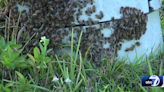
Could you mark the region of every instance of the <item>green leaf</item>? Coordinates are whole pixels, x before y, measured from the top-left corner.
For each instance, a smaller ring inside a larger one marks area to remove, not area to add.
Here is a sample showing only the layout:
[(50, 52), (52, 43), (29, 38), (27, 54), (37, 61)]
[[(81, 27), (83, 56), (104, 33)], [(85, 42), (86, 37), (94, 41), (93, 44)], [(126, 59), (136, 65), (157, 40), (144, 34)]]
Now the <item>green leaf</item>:
[(46, 53), (48, 53), (54, 49), (50, 49), (46, 51), (48, 52)]
[(41, 43), (39, 43), (40, 48), (41, 50), (41, 54), (44, 55), (46, 51), (45, 50)]
[(25, 84), (25, 78), (24, 77), (20, 72), (16, 71), (17, 75), (19, 76), (20, 80), (21, 83)]
[(36, 58), (40, 57), (39, 56), (38, 52), (36, 48), (33, 49), (34, 57)]
[(18, 44), (13, 44), (15, 45), (10, 45), (11, 48), (15, 48), (18, 49), (22, 47), (22, 45)]
[(27, 53), (27, 55), (35, 64), (35, 59), (31, 54)]
[(5, 41), (3, 36), (2, 38), (1, 36), (1, 45), (4, 50), (6, 47)]
[(49, 43), (49, 39), (46, 39), (45, 42), (45, 46), (47, 47)]
[(10, 41), (5, 44), (7, 45), (14, 45), (15, 41)]
[(8, 44), (8, 54), (10, 59), (12, 56), (12, 52), (13, 54), (12, 50)]

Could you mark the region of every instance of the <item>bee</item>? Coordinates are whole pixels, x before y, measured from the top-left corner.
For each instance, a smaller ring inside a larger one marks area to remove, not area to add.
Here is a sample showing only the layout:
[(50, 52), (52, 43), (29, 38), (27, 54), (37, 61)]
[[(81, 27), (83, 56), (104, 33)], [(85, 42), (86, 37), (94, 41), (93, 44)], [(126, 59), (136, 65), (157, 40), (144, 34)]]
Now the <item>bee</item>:
[(97, 15), (95, 15), (97, 19), (102, 19), (102, 17), (101, 16), (96, 14)]
[(122, 14), (124, 9), (124, 7), (121, 7), (120, 10), (120, 14)]
[(115, 56), (118, 57), (118, 53), (116, 53)]
[(82, 9), (84, 7), (80, 4), (79, 3), (79, 8)]
[(146, 27), (145, 30), (144, 29), (143, 34), (145, 34), (147, 29)]
[(89, 17), (90, 15), (91, 14), (87, 11), (89, 10), (85, 11), (85, 12)]
[(61, 20), (63, 19), (59, 16), (61, 15), (57, 15), (57, 17), (60, 21)]
[(73, 2), (73, 7), (76, 8), (77, 8), (77, 2)]
[(101, 18), (102, 17), (104, 17), (104, 15), (102, 11), (100, 11)]
[(96, 6), (94, 5), (92, 9), (94, 13), (96, 10)]
[(104, 28), (104, 27), (101, 23), (100, 25), (100, 30), (103, 30)]
[(26, 11), (27, 10), (22, 10), (21, 13), (25, 13)]
[(26, 2), (25, 5), (29, 7), (32, 5), (28, 2)]
[(122, 46), (122, 44), (119, 44), (118, 49), (121, 50)]
[(83, 6), (86, 7), (87, 2), (85, 1), (84, 0)]
[(55, 2), (51, 1), (46, 2), (49, 4), (53, 4)]
[(105, 28), (109, 28), (110, 30), (110, 23), (105, 23), (104, 26)]
[(115, 19), (114, 18), (113, 16), (111, 20), (112, 20), (112, 21), (113, 23)]
[(91, 5), (93, 5), (93, 0), (91, 0)]
[(94, 21), (91, 23), (95, 24), (98, 24), (98, 21)]
[(126, 52), (131, 50), (131, 48), (128, 48), (125, 50)]
[(81, 9), (78, 9), (78, 14), (81, 15), (82, 15), (82, 13)]
[(108, 43), (111, 43), (111, 39), (108, 39)]
[(38, 14), (42, 12), (41, 10), (36, 10), (35, 13)]
[(133, 45), (132, 44), (131, 51), (134, 50), (135, 46)]
[(16, 6), (14, 6), (10, 9), (18, 9), (18, 7)]
[(140, 42), (136, 42), (136, 45), (139, 46), (142, 44)]
[(37, 16), (37, 14), (35, 13), (31, 15), (33, 16), (31, 17), (36, 18)]

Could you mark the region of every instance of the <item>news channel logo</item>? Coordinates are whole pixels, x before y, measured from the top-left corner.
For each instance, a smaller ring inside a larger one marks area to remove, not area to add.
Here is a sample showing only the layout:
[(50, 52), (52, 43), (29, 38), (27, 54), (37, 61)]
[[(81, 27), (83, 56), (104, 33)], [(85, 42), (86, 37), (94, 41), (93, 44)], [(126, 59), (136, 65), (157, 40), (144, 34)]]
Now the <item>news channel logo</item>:
[(143, 86), (148, 87), (164, 87), (163, 83), (164, 83), (163, 81), (164, 77), (164, 76), (158, 76), (154, 75), (152, 76), (142, 76), (142, 86), (145, 87)]

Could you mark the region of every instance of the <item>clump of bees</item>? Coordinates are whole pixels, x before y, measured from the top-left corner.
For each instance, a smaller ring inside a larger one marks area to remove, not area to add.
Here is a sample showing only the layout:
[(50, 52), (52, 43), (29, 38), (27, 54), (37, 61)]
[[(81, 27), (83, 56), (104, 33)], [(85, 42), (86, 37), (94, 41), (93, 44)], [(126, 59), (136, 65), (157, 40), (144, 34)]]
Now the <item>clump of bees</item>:
[[(125, 7), (121, 7), (120, 9), (120, 13), (123, 14), (122, 18), (118, 20), (114, 19), (114, 17), (109, 21), (102, 23), (98, 22), (100, 21), (96, 21), (89, 17), (87, 21), (83, 20), (80, 20), (80, 16), (84, 13), (88, 16), (90, 16), (94, 13), (96, 12), (96, 7), (93, 0), (85, 0), (81, 1), (81, 0), (76, 1), (72, 0), (31, 0), (25, 1), (27, 0), (9, 0), (7, 6), (1, 11), (0, 18), (0, 25), (6, 24), (5, 23), (6, 18), (8, 17), (13, 22), (10, 22), (10, 26), (12, 26), (19, 22), (19, 26), (21, 29), (24, 25), (25, 26), (24, 33), (22, 33), (21, 38), (20, 36), (19, 42), (23, 44), (34, 34), (36, 34), (35, 35), (28, 45), (25, 47), (25, 51), (22, 53), (26, 53), (29, 52), (32, 47), (37, 46), (38, 46), (39, 41), (38, 39), (43, 36), (46, 36), (49, 40), (50, 38), (50, 43), (49, 48), (53, 48), (53, 52), (51, 53), (55, 53), (54, 51), (58, 50), (58, 49), (62, 49), (61, 45), (67, 45), (70, 43), (65, 43), (61, 41), (72, 32), (72, 28), (74, 28), (74, 33), (77, 33), (77, 37), (74, 37), (74, 46), (77, 46), (78, 38), (81, 31), (81, 30), (85, 31), (82, 37), (80, 47), (80, 52), (81, 50), (83, 57), (88, 49), (90, 45), (91, 47), (89, 56), (88, 54), (88, 59), (96, 63), (100, 63), (102, 57), (111, 58), (113, 52), (117, 57), (118, 55), (116, 51), (121, 50), (122, 44), (125, 40), (140, 39), (141, 35), (146, 33), (146, 24), (148, 20), (146, 15), (144, 15), (144, 13), (139, 10), (135, 8)], [(23, 1), (23, 5), (25, 5), (30, 8), (29, 9), (28, 13), (26, 10), (21, 10), (20, 20), (18, 21), (19, 14), (17, 5), (15, 4), (22, 4)], [(114, 30), (113, 34), (109, 38), (105, 37), (104, 36), (101, 32), (101, 31), (106, 28), (109, 29), (109, 32), (112, 27)], [(99, 13), (95, 14), (95, 18), (99, 19), (99, 20), (103, 18), (105, 16), (102, 11), (99, 11)], [(110, 48), (105, 49), (102, 45), (107, 43), (107, 42), (110, 43)], [(0, 32), (3, 37), (5, 33), (5, 28), (1, 28)], [(134, 45), (129, 50), (128, 48), (124, 51), (129, 51), (134, 49)], [(82, 13), (82, 9), (84, 8), (87, 7), (86, 11)], [(138, 42), (135, 44), (138, 46), (142, 43)], [(10, 29), (10, 35), (11, 35), (13, 27), (11, 28)], [(99, 25), (99, 27), (98, 28), (94, 25)], [(77, 21), (78, 25), (74, 23)], [(70, 37), (68, 40), (71, 41)], [(111, 26), (111, 22), (112, 20), (112, 24)], [(89, 5), (89, 7), (86, 6)]]

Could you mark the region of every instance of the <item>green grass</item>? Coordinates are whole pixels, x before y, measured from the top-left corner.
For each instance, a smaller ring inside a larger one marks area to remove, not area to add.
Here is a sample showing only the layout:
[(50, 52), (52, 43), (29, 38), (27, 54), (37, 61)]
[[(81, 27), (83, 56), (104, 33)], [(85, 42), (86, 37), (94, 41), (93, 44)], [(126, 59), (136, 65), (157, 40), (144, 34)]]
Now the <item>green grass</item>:
[[(164, 73), (163, 63), (164, 57), (163, 58), (164, 52), (155, 55), (153, 51), (151, 55), (146, 61), (141, 61), (141, 63), (138, 62), (143, 59), (143, 55), (140, 57), (135, 56), (138, 58), (134, 63), (128, 63), (130, 64), (125, 63), (126, 58), (122, 61), (112, 59), (109, 60), (103, 57), (102, 64), (98, 67), (86, 59), (90, 48), (89, 47), (84, 57), (81, 56), (81, 52), (79, 52), (79, 48), (83, 31), (81, 33), (79, 39), (78, 44), (76, 48), (74, 48), (73, 43), (73, 31), (72, 29), (71, 50), (71, 56), (65, 54), (61, 56), (50, 57), (46, 55), (51, 49), (47, 47), (48, 43), (44, 44), (40, 44), (40, 48), (33, 48), (33, 54), (21, 55), (17, 55), (13, 52), (21, 52), (21, 48), (22, 50), (30, 40), (22, 47), (18, 44), (16, 44), (16, 38), (15, 34), (11, 42), (6, 34), (6, 38), (7, 42), (6, 45), (0, 45), (0, 67), (1, 71), (0, 76), (1, 80), (0, 81), (0, 92), (45, 92), (43, 91), (50, 92), (107, 92), (125, 92), (123, 91), (130, 92), (163, 92), (164, 90), (160, 88), (156, 88), (154, 87), (150, 88), (146, 88), (141, 86), (141, 76), (148, 75), (163, 75)], [(161, 24), (162, 30), (164, 25), (164, 19), (161, 14)], [(0, 44), (4, 44), (5, 42), (2, 37), (0, 40)], [(55, 81), (52, 81), (55, 75), (59, 80)], [(64, 82), (68, 77), (71, 82)], [(74, 49), (76, 49), (76, 53), (74, 57), (73, 55)], [(5, 27), (7, 32), (8, 29), (7, 22)], [(12, 60), (11, 55), (17, 57)], [(38, 57), (42, 57), (41, 61)], [(18, 29), (14, 30), (17, 32)], [(20, 24), (17, 24), (17, 28), (18, 26)], [(76, 57), (79, 55), (79, 58)], [(24, 59), (24, 61), (20, 60)], [(162, 7), (161, 10), (162, 13)]]

